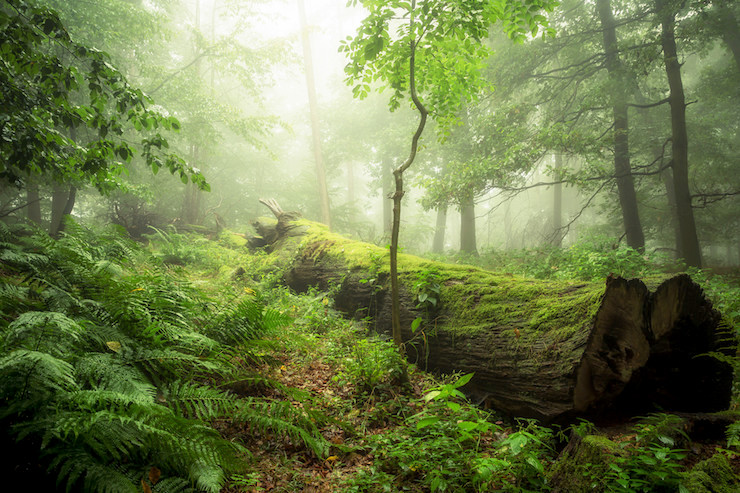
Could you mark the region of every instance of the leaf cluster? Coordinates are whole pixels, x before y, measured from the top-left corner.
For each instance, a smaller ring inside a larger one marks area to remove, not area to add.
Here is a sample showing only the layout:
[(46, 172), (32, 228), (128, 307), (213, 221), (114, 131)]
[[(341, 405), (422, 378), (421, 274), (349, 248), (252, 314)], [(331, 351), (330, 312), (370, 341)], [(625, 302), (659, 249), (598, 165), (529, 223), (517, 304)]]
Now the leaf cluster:
[[(73, 40), (56, 12), (48, 8), (35, 6), (25, 0), (4, 0), (0, 6), (0, 122), (0, 177), (21, 187), (31, 175), (49, 175), (59, 182), (89, 183), (105, 194), (119, 186), (119, 178), (137, 152), (155, 173), (163, 166), (186, 183), (191, 180), (203, 189), (209, 188), (203, 176), (178, 156), (167, 151), (169, 144), (159, 130), (179, 130), (180, 124), (177, 119), (152, 109), (152, 101), (140, 90), (130, 86), (122, 74), (111, 63), (107, 53), (88, 47)], [(139, 144), (131, 144), (124, 135), (128, 130), (142, 134)]]

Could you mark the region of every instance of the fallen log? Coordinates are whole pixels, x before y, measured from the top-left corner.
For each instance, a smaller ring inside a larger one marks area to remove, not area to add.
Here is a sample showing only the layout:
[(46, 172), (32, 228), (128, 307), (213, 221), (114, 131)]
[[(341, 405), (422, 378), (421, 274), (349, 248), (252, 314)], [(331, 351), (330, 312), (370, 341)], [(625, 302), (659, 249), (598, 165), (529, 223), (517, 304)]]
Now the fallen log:
[[(544, 422), (567, 421), (579, 416), (594, 418), (607, 414), (629, 416), (654, 410), (704, 412), (726, 409), (730, 402), (733, 368), (708, 353), (736, 354), (736, 338), (699, 287), (685, 274), (666, 280), (651, 291), (643, 281), (610, 276), (605, 283), (536, 280), (482, 270), (474, 267), (440, 263), (400, 254), (401, 316), (407, 356), (425, 369), (446, 373), (476, 373), (466, 390), (475, 399), (511, 416), (536, 418)], [(274, 234), (264, 230), (260, 235), (274, 238), (267, 246), (285, 264), (284, 281), (299, 293), (313, 287), (334, 292), (334, 306), (352, 318), (369, 318), (377, 332), (391, 334), (391, 307), (388, 274), (388, 251), (370, 244), (353, 241), (330, 232), (322, 225), (279, 212)], [(421, 316), (424, 321), (415, 333), (411, 331), (412, 321)], [(285, 242), (285, 233), (295, 241)]]

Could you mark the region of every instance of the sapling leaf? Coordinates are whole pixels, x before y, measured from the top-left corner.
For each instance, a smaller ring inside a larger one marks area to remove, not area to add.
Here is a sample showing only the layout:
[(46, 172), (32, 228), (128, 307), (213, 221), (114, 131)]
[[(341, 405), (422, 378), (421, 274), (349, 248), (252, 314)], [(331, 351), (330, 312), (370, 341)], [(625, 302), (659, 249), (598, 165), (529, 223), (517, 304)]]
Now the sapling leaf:
[(439, 421), (440, 418), (437, 416), (432, 416), (432, 417), (421, 419), (417, 424), (415, 429), (420, 430), (424, 428), (434, 424)]

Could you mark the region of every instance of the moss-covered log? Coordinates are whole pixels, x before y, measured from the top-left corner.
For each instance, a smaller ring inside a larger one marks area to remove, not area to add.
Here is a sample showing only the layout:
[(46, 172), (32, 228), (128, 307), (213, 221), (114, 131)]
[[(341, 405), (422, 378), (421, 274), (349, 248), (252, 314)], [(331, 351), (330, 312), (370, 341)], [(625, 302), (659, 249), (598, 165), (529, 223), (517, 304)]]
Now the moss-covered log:
[[(734, 338), (721, 330), (720, 315), (703, 295), (702, 289), (685, 274), (666, 280), (652, 292), (643, 281), (609, 277), (604, 283), (535, 280), (481, 270), (472, 266), (450, 265), (401, 254), (398, 261), (401, 284), (401, 316), (407, 355), (422, 367), (441, 372), (475, 372), (475, 376), (466, 389), (474, 397), (511, 416), (538, 418), (546, 422), (614, 412), (633, 414), (657, 409), (694, 412), (722, 410), (729, 405), (732, 380), (732, 368), (705, 353), (734, 351)], [(391, 313), (387, 250), (332, 234), (321, 225), (298, 220), (289, 231), (302, 233), (280, 244), (280, 257), (291, 261), (284, 274), (285, 282), (299, 293), (313, 286), (333, 292), (336, 308), (355, 318), (369, 317), (378, 333), (391, 333)], [(425, 320), (415, 334), (410, 331), (412, 321), (419, 316)]]

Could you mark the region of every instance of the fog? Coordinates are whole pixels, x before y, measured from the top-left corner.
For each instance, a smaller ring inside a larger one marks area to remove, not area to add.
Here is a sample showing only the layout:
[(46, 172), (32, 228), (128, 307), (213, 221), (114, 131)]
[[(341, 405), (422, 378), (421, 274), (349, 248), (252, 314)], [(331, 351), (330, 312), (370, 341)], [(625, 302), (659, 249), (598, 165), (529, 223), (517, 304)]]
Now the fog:
[[(433, 106), (417, 157), (406, 173), (401, 228), (401, 245), (407, 252), (476, 254), (487, 251), (574, 245), (588, 238), (600, 238), (614, 247), (626, 245), (679, 258), (687, 251), (682, 202), (688, 200), (703, 259), (713, 265), (737, 265), (740, 261), (738, 214), (738, 93), (740, 69), (722, 24), (710, 21), (720, 15), (712, 5), (687, 7), (673, 15), (686, 107), (688, 191), (676, 190), (684, 171), (677, 171), (676, 124), (669, 100), (678, 94), (667, 78), (660, 23), (645, 17), (644, 1), (613, 2), (618, 50), (604, 49), (596, 3), (568, 1), (546, 16), (554, 35), (528, 34), (515, 44), (495, 25), (480, 42), (490, 49), (479, 70), (489, 87), (471, 97), (449, 93), (450, 98), (467, 98), (448, 125)], [(307, 219), (328, 222), (322, 211), (321, 175), (325, 172), (331, 229), (381, 246), (389, 243), (391, 170), (405, 162), (419, 117), (404, 81), (400, 108), (389, 111), (392, 92), (380, 77), (365, 98), (354, 97), (344, 68), (350, 61), (339, 44), (354, 37), (367, 13), (360, 3), (331, 0), (120, 0), (112, 10), (59, 1), (42, 2), (58, 9), (73, 39), (105, 51), (127, 80), (152, 98), (152, 107), (179, 120), (182, 130), (167, 135), (171, 149), (203, 174), (211, 189), (203, 193), (162, 171), (155, 175), (134, 159), (118, 190), (102, 197), (93, 187), (80, 187), (72, 215), (80, 218), (119, 222), (137, 237), (153, 227), (196, 225), (208, 231), (223, 227), (245, 234), (255, 218), (270, 214), (257, 199), (274, 197), (285, 210), (297, 210)], [(475, 214), (473, 248), (461, 240), (464, 209)], [(432, 105), (433, 81), (421, 66), (420, 98)], [(305, 2), (306, 26), (300, 25), (299, 2)], [(402, 27), (408, 18), (397, 12), (392, 22)], [(445, 225), (441, 246), (433, 244), (433, 237)], [(309, 107), (310, 91), (316, 91), (316, 108)], [(306, 39), (310, 44), (311, 65), (306, 62)], [(438, 210), (447, 210), (445, 222), (439, 223)], [(737, 7), (729, 7), (721, 15), (737, 14)], [(42, 212), (47, 221), (52, 211), (45, 205)], [(321, 149), (315, 152), (314, 135), (318, 136)], [(392, 28), (386, 47), (397, 35)], [(614, 117), (622, 107), (625, 118)]]

